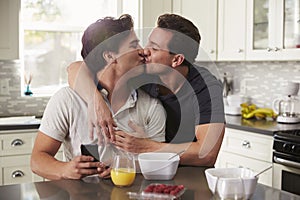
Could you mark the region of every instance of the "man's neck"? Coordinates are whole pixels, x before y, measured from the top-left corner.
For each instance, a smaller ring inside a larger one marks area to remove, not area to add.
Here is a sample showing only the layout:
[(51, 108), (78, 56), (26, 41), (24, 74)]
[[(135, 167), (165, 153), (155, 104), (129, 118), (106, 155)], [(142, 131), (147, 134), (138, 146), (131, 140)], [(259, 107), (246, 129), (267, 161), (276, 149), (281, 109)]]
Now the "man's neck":
[(131, 92), (127, 85), (127, 81), (121, 79), (121, 76), (117, 74), (114, 70), (106, 70), (99, 74), (98, 73), (98, 78), (99, 82), (104, 89), (107, 90), (108, 94), (107, 98), (111, 105), (113, 112), (115, 113), (124, 105), (128, 98)]
[(172, 70), (168, 73), (167, 74), (159, 75), (161, 80), (163, 83), (165, 87), (160, 87), (159, 93), (162, 95), (173, 94), (171, 93), (176, 94), (180, 90), (185, 82), (187, 76), (189, 71), (189, 68), (186, 66), (180, 66)]

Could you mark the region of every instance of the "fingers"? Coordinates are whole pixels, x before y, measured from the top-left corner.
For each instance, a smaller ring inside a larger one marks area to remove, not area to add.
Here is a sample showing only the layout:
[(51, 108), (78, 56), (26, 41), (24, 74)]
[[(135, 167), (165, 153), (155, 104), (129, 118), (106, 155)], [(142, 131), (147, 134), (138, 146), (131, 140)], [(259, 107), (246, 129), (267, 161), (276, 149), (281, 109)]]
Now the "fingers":
[(99, 174), (99, 169), (102, 169), (101, 172), (106, 170), (103, 164), (99, 162), (93, 162), (94, 160), (94, 158), (90, 156), (78, 156), (73, 159), (74, 165), (74, 172), (79, 175), (82, 176), (92, 175), (95, 174)]
[(108, 129), (110, 136), (111, 142), (115, 141), (115, 134), (114, 125), (112, 124), (108, 124)]
[(101, 121), (100, 123), (99, 121), (99, 125), (102, 131), (103, 134), (104, 132), (104, 135), (108, 138), (110, 138), (110, 134), (108, 128), (107, 127), (107, 123), (105, 121)]
[(101, 128), (98, 126), (96, 126), (95, 129), (96, 129), (96, 133), (98, 140), (98, 145), (100, 145), (102, 143), (103, 139), (102, 133), (101, 132)]
[(109, 178), (110, 176), (110, 174), (111, 168), (106, 168), (108, 169), (102, 168), (98, 168), (99, 176), (99, 177), (104, 178)]
[(92, 141), (94, 138), (93, 134), (94, 126), (92, 122), (88, 122), (88, 127), (89, 137)]
[(130, 120), (129, 119), (128, 124), (131, 129), (133, 129), (136, 134), (136, 136), (141, 137), (143, 137), (145, 134), (143, 127), (138, 126), (137, 124)]

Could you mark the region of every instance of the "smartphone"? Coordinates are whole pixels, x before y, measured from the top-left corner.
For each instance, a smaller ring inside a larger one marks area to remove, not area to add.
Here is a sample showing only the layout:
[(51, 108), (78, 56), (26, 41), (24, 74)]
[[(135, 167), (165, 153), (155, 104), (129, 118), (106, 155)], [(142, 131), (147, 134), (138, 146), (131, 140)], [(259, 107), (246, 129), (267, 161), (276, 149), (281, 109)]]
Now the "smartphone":
[(96, 144), (81, 144), (81, 153), (82, 155), (91, 156), (94, 158), (94, 162), (99, 162), (99, 160), (98, 145)]

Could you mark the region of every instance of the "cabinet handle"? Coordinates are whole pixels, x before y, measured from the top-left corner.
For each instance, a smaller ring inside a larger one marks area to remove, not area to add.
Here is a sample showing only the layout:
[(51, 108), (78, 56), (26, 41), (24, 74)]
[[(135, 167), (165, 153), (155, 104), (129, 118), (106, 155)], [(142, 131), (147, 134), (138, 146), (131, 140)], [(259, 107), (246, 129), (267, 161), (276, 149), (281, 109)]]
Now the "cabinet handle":
[(237, 49), (239, 50), (236, 52), (241, 53), (243, 52), (243, 49)]
[(251, 148), (250, 142), (246, 140), (245, 139), (242, 143), (242, 147), (247, 148), (247, 149)]
[(276, 52), (280, 50), (280, 48), (276, 47), (274, 49), (275, 53)]
[(11, 176), (13, 178), (23, 177), (25, 175), (22, 171), (18, 170), (17, 170), (13, 172)]
[(272, 51), (272, 50), (269, 46), (266, 50), (269, 52)]
[(210, 50), (210, 54), (213, 54), (215, 51), (214, 50)]
[(16, 139), (11, 142), (11, 146), (15, 147), (16, 146), (20, 146), (24, 144), (24, 142), (20, 139)]

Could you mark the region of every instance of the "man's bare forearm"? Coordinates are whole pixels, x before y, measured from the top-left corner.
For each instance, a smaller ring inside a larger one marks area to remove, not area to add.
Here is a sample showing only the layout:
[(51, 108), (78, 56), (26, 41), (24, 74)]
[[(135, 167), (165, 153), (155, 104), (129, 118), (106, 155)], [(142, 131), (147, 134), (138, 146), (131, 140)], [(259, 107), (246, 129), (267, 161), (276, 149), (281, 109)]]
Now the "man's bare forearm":
[(72, 63), (69, 67), (68, 65), (68, 82), (71, 88), (77, 92), (84, 100), (86, 102), (93, 100), (94, 95), (97, 95), (97, 98), (102, 97), (99, 92), (98, 94), (97, 92), (97, 88), (94, 82), (89, 70), (85, 64), (84, 62), (80, 61)]

